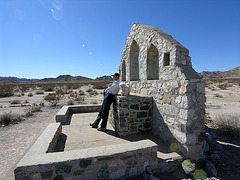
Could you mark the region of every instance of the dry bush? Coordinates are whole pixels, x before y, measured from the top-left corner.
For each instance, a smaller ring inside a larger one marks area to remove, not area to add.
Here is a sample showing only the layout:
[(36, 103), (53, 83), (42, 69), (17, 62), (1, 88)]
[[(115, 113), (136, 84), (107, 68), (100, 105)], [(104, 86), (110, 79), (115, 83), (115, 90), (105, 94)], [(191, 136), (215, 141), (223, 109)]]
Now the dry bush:
[(61, 96), (59, 96), (55, 93), (49, 93), (48, 95), (44, 97), (44, 101), (45, 100), (51, 103), (52, 106), (56, 106), (59, 102), (61, 98)]
[(73, 93), (73, 90), (71, 89), (67, 91), (67, 94), (69, 94)]
[(219, 130), (220, 130), (224, 133), (229, 135), (234, 136), (240, 137), (240, 114), (237, 114), (233, 115), (217, 115), (215, 118), (215, 123), (217, 126)]
[(96, 90), (94, 90), (88, 93), (92, 96), (95, 96), (99, 94)]
[(0, 98), (6, 97), (10, 97), (14, 95), (12, 87), (10, 86), (5, 85), (4, 87), (4, 85), (0, 85)]
[(74, 100), (74, 101), (83, 102), (85, 100), (84, 96), (75, 95)]
[(89, 93), (93, 91), (93, 89), (91, 88), (89, 88), (85, 91)]
[(104, 89), (108, 88), (109, 84), (109, 82), (101, 82), (97, 83), (93, 85), (93, 89)]
[(69, 105), (74, 105), (74, 101), (72, 100), (70, 100), (66, 103)]
[(54, 87), (44, 87), (44, 91), (47, 92), (53, 92), (54, 91)]
[(11, 124), (16, 123), (23, 120), (20, 115), (14, 114), (11, 113), (13, 112), (9, 112), (5, 113), (1, 115), (0, 116), (0, 124), (4, 125), (8, 125)]
[(28, 97), (32, 97), (33, 95), (33, 93), (29, 93), (28, 96)]
[(56, 92), (57, 96), (61, 97), (62, 98), (64, 96), (65, 92), (64, 90), (60, 88), (61, 89), (57, 89)]
[(44, 91), (38, 90), (40, 91), (38, 91), (34, 94), (41, 95), (39, 94), (44, 94)]
[(85, 95), (85, 92), (84, 91), (80, 89), (79, 91), (79, 95)]
[(216, 94), (215, 92), (214, 97), (224, 98), (223, 97), (221, 94), (217, 93)]
[(227, 88), (232, 86), (232, 84), (227, 81), (220, 83), (218, 83), (217, 87), (221, 89), (222, 90), (226, 90)]
[(21, 101), (19, 100), (13, 100), (9, 103), (12, 104), (21, 104)]
[(41, 106), (33, 106), (31, 107), (26, 107), (24, 110), (26, 118), (27, 117), (33, 116), (33, 113), (41, 111)]
[(90, 104), (97, 104), (99, 103), (95, 100), (93, 100), (93, 102), (92, 100)]

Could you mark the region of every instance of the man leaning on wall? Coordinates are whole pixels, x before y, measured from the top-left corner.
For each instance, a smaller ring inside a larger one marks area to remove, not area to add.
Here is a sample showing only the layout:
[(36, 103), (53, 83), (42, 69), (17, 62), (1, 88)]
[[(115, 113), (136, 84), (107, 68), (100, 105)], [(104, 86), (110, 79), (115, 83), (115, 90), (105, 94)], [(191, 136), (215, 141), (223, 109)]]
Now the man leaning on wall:
[[(97, 130), (105, 132), (107, 131), (106, 126), (107, 126), (107, 122), (109, 113), (110, 107), (113, 102), (114, 98), (114, 96), (118, 94), (120, 88), (119, 87), (119, 82), (120, 84), (119, 77), (119, 73), (115, 73), (111, 76), (113, 76), (113, 82), (111, 86), (107, 88), (104, 92), (104, 99), (101, 108), (97, 117), (93, 124), (92, 122), (90, 125), (93, 128), (97, 128)], [(98, 129), (98, 126), (99, 124), (102, 119), (101, 125)]]

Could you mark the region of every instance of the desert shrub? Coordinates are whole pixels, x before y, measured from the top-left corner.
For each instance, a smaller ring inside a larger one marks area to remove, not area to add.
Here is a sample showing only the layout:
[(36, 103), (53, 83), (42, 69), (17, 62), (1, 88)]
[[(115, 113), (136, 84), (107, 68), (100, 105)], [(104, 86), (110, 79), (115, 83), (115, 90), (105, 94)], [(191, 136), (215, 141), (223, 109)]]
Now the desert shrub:
[(49, 93), (48, 95), (44, 97), (44, 101), (45, 100), (51, 103), (52, 106), (56, 106), (59, 102), (61, 98), (61, 96), (59, 96), (55, 93)]
[(104, 89), (108, 88), (108, 84), (110, 83), (98, 83), (93, 85), (93, 89)]
[(227, 134), (232, 136), (236, 136), (240, 137), (240, 114), (230, 115), (224, 115), (220, 114), (222, 115), (217, 115), (215, 118), (215, 124), (217, 125), (218, 129)]
[(61, 89), (57, 89), (56, 92), (57, 96), (62, 97), (63, 97), (65, 93), (63, 89), (59, 88)]
[(10, 97), (14, 95), (13, 90), (12, 91), (11, 87), (0, 85), (0, 98), (6, 97)]
[(34, 111), (35, 112), (37, 112), (41, 111), (41, 106), (34, 106), (30, 107), (26, 107), (24, 110), (25, 112), (25, 116), (28, 117), (33, 116)]
[(95, 100), (91, 101), (91, 104), (97, 104), (99, 103)]
[(13, 100), (9, 103), (12, 104), (21, 104), (21, 101), (19, 100)]
[(83, 102), (85, 99), (83, 96), (75, 95), (74, 100), (74, 101)]
[(227, 88), (228, 87), (229, 87), (228, 83), (220, 83), (216, 86), (222, 90), (226, 90)]
[(85, 95), (85, 92), (84, 91), (80, 89), (79, 91), (79, 95)]
[(39, 95), (40, 94), (44, 94), (44, 91), (40, 91), (42, 90), (38, 91), (34, 94), (38, 94)]
[(96, 90), (94, 90), (88, 93), (92, 96), (95, 96), (99, 94)]
[(9, 112), (5, 113), (1, 115), (0, 116), (0, 124), (5, 125), (7, 125), (18, 122), (23, 120), (20, 115), (12, 114), (12, 112)]
[(29, 93), (28, 96), (28, 97), (32, 97), (33, 95), (33, 93)]
[(69, 94), (73, 93), (73, 90), (71, 89), (67, 91), (67, 94)]
[(53, 92), (54, 90), (54, 88), (52, 87), (44, 87), (44, 91), (47, 92)]
[(92, 88), (88, 88), (86, 91), (87, 93), (88, 91), (88, 93), (93, 91), (93, 89)]
[(74, 101), (72, 100), (70, 100), (66, 103), (69, 105), (74, 105)]
[(215, 92), (214, 97), (224, 98), (223, 97), (221, 94), (217, 93), (216, 94)]
[(44, 107), (45, 106), (44, 102), (40, 102), (39, 105), (39, 106)]

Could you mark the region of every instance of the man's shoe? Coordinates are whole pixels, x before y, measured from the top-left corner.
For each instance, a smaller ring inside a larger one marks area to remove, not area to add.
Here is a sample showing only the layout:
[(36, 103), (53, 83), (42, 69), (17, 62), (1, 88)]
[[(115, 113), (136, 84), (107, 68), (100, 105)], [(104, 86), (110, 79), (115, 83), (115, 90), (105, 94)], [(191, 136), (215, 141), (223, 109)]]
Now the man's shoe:
[(93, 124), (95, 123), (90, 123), (90, 126), (93, 128), (98, 128), (98, 125)]
[(106, 132), (108, 130), (105, 128), (99, 127), (97, 130), (99, 131)]

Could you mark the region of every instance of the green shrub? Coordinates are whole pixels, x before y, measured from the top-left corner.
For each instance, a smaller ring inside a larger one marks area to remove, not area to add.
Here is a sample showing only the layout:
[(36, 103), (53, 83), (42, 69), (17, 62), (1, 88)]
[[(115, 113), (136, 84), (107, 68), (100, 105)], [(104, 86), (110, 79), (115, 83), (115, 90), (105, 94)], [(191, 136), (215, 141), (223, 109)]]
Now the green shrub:
[(20, 115), (12, 114), (12, 112), (8, 112), (6, 113), (5, 113), (1, 115), (0, 116), (0, 124), (5, 125), (10, 125), (8, 124), (16, 123), (23, 120)]
[(220, 114), (222, 115), (217, 115), (215, 118), (215, 123), (217, 126), (219, 130), (220, 130), (226, 134), (233, 136), (235, 136), (240, 137), (240, 114), (230, 115), (224, 115)]
[(59, 102), (61, 98), (61, 96), (59, 96), (55, 93), (49, 93), (48, 95), (44, 97), (44, 101), (45, 100), (51, 103), (52, 106), (56, 106)]

